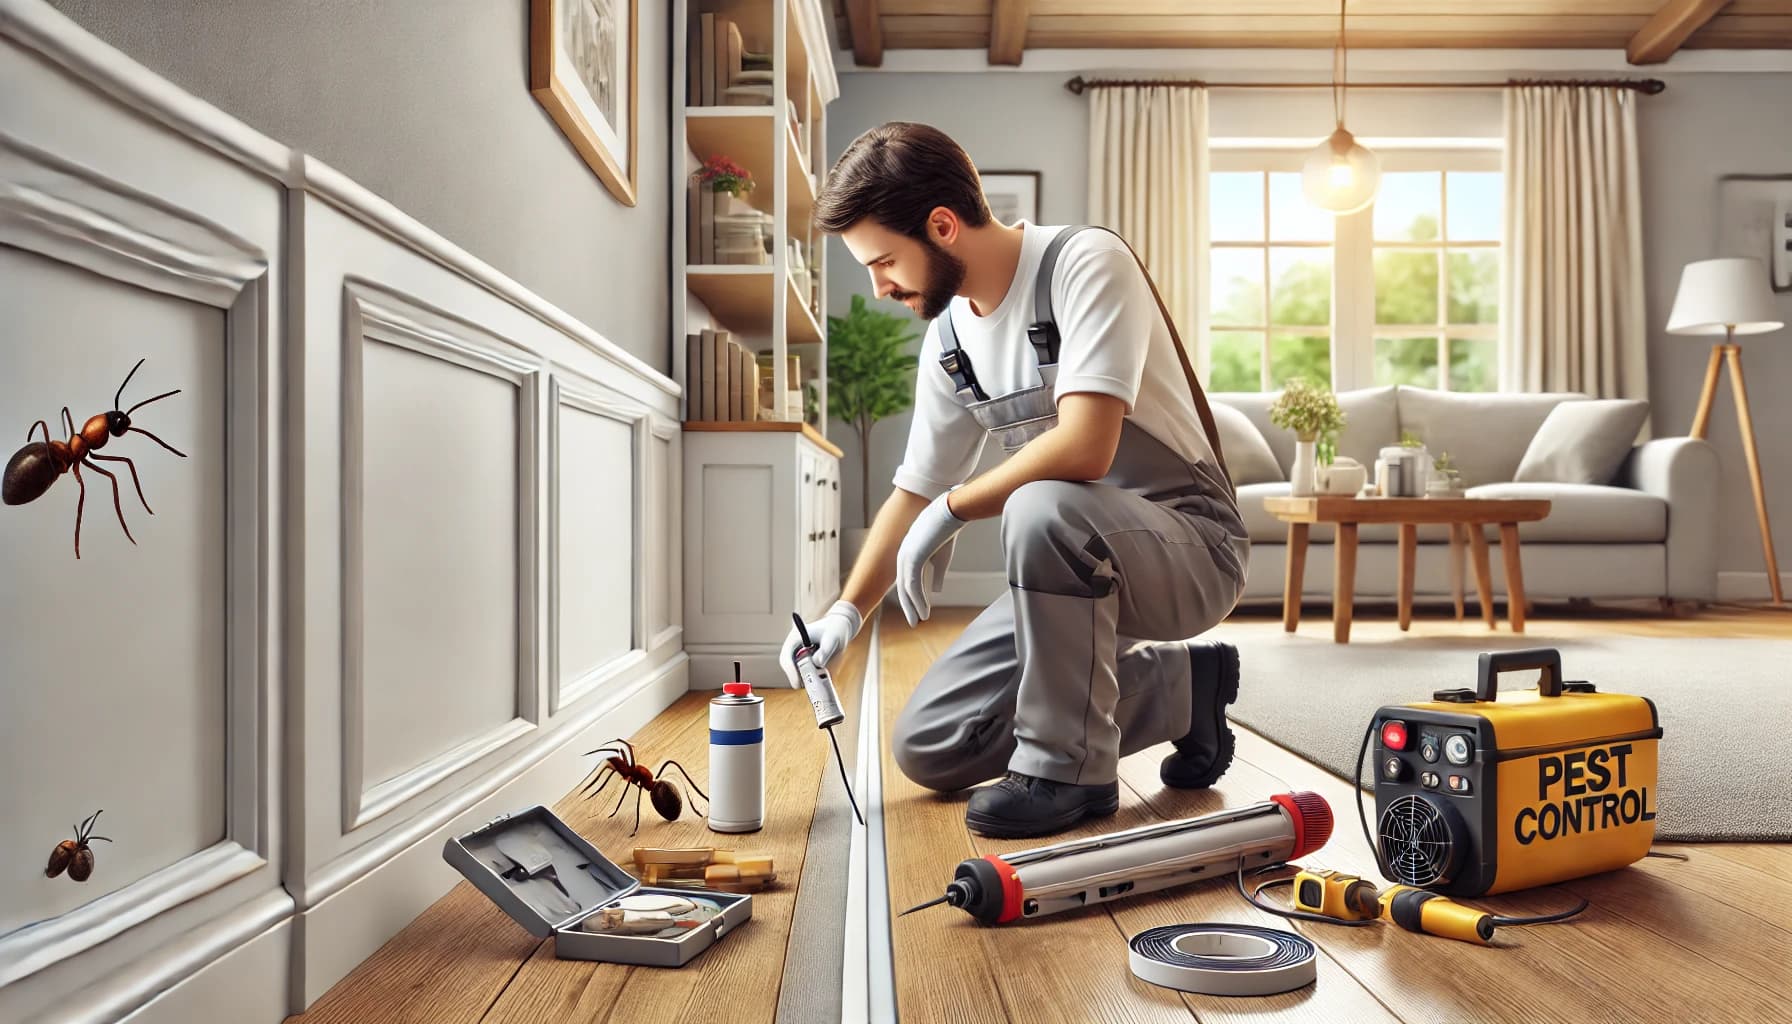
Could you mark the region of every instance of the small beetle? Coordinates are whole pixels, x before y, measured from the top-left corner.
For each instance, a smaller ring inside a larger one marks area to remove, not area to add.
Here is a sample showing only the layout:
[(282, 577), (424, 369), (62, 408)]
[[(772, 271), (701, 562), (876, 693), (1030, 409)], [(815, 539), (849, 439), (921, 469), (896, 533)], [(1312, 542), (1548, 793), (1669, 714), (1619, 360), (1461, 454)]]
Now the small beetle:
[(75, 827), (75, 838), (64, 840), (57, 845), (50, 856), (45, 872), (46, 877), (55, 878), (66, 869), (71, 880), (84, 883), (93, 871), (95, 860), (94, 854), (89, 844), (93, 841), (113, 841), (107, 837), (91, 835), (103, 808)]

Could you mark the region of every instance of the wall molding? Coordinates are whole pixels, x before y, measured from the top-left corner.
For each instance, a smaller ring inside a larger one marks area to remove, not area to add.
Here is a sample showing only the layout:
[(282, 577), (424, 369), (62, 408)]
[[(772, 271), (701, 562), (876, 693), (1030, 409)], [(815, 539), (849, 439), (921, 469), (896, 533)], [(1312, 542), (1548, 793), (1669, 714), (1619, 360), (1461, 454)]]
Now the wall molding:
[(308, 193), (407, 248), (416, 251), (519, 308), (587, 348), (621, 370), (675, 399), (683, 393), (678, 383), (501, 272), (482, 261), (337, 170), (310, 155), (294, 153), (296, 172), (292, 188)]
[(317, 906), (512, 781), (606, 715), (623, 712), (669, 673), (682, 669), (688, 660), (682, 651), (672, 651), (657, 663), (646, 667), (631, 682), (581, 706), (576, 712), (537, 734), (536, 741), (519, 750), (479, 778), (476, 783), (459, 790), (419, 814), (333, 860), (305, 879), (299, 898), (299, 910)]
[(228, 839), (175, 862), (139, 880), (59, 916), (17, 929), (0, 939), (0, 987), (62, 961), (150, 919), (167, 910), (246, 875), (269, 863), (262, 856)]
[[(549, 666), (548, 711), (550, 716), (642, 663), (646, 657), (646, 627), (647, 573), (645, 567), (645, 526), (648, 517), (647, 466), (653, 417), (651, 411), (600, 386), (557, 371), (550, 379), (548, 409), (549, 488), (546, 503), (548, 522), (548, 632), (546, 651)], [(602, 662), (584, 668), (573, 682), (563, 683), (560, 649), (564, 632), (561, 617), (561, 530), (560, 501), (561, 411), (567, 407), (622, 424), (629, 432), (631, 505), (630, 510), (630, 649)]]
[[(533, 730), (539, 720), (536, 698), (536, 575), (539, 562), (534, 525), (539, 488), (536, 429), (540, 374), (537, 358), (484, 330), (370, 282), (350, 278), (345, 287), (342, 362), (341, 540), (342, 544), (342, 827), (345, 834), (411, 801), (445, 779)], [(369, 784), (364, 771), (364, 632), (366, 613), (364, 594), (365, 460), (363, 352), (368, 343), (384, 343), (505, 381), (517, 390), (517, 475), (514, 508), (517, 523), (515, 643), (518, 651), (513, 686), (516, 716), (387, 780)]]
[[(271, 442), (266, 374), (279, 334), (269, 282), (276, 258), (268, 250), (192, 210), (152, 196), (118, 179), (0, 131), (0, 243), (89, 271), (100, 278), (220, 310), (223, 314), (224, 411), (225, 519), (222, 614), (225, 649), (221, 670), (224, 693), (224, 823), (222, 840), (192, 852), (95, 901), (0, 937), (0, 987), (62, 961), (269, 864), (274, 844), (271, 821), (275, 782), (271, 736), (270, 605), (267, 568), (260, 556), (273, 536), (269, 478), (261, 469), (260, 454)], [(0, 30), (12, 30), (12, 9), (0, 7)]]

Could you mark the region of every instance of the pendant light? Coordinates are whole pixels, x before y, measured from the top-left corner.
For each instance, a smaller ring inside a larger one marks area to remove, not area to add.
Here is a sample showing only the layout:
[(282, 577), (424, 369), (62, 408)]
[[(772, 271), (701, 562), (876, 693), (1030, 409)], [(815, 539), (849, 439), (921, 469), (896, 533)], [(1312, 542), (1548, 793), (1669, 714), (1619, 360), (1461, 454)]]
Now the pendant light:
[(1334, 111), (1336, 127), (1333, 133), (1306, 157), (1302, 167), (1303, 194), (1315, 205), (1338, 215), (1358, 212), (1368, 206), (1376, 197), (1380, 176), (1379, 160), (1373, 152), (1360, 144), (1344, 126), (1344, 96), (1347, 73), (1347, 51), (1344, 22), (1346, 0), (1340, 0), (1340, 24), (1338, 45), (1334, 51), (1333, 78)]

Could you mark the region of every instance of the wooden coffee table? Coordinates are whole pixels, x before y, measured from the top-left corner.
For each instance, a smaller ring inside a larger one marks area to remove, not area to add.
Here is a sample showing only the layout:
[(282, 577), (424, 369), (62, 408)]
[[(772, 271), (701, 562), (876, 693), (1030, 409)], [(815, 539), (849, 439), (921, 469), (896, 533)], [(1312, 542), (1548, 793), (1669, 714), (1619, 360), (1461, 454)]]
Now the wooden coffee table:
[(1284, 601), (1284, 629), (1292, 633), (1298, 626), (1309, 529), (1313, 523), (1336, 523), (1333, 621), (1335, 642), (1348, 643), (1353, 607), (1358, 525), (1368, 523), (1398, 524), (1399, 575), (1398, 592), (1400, 629), (1410, 628), (1418, 525), (1441, 524), (1450, 528), (1451, 571), (1457, 618), (1464, 614), (1460, 553), (1465, 532), (1471, 549), (1482, 614), (1489, 628), (1495, 628), (1488, 549), (1483, 527), (1498, 524), (1507, 580), (1509, 621), (1514, 632), (1523, 632), (1525, 600), (1516, 524), (1546, 518), (1552, 503), (1544, 499), (1386, 498), (1342, 496), (1264, 498), (1266, 510), (1288, 524)]

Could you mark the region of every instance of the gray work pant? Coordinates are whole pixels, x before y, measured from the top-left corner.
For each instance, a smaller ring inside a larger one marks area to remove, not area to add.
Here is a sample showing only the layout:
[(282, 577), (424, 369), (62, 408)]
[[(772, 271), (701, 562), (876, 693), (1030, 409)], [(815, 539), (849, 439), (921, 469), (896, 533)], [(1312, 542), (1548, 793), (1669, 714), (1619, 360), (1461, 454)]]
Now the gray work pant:
[(972, 622), (958, 640), (930, 667), (898, 718), (892, 738), (894, 760), (909, 779), (942, 792), (974, 785), (1011, 770), (1064, 783), (1091, 785), (1115, 782), (1119, 757), (1187, 734), (1191, 717), (1188, 640), (1220, 623), (1241, 597), (1249, 544), (1214, 521), (1102, 482), (1045, 481), (1026, 483), (1011, 495), (1003, 511), (1001, 531), (1010, 589)]

